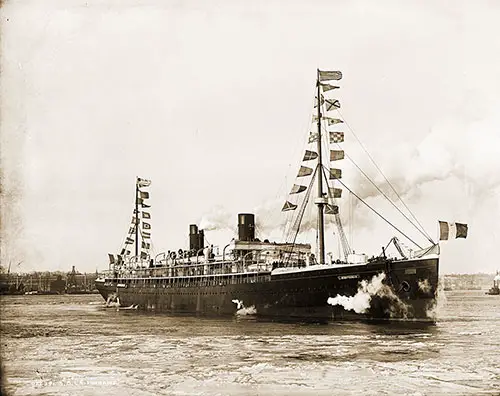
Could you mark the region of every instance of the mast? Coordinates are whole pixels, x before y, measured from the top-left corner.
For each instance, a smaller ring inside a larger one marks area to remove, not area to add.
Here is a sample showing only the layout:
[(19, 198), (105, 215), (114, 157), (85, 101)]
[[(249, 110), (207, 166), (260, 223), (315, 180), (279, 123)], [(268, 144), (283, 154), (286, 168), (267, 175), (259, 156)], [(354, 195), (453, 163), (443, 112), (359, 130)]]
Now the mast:
[(322, 163), (321, 130), (321, 97), (320, 82), (319, 69), (317, 69), (317, 92), (318, 114), (317, 112), (318, 119), (317, 123), (318, 133), (317, 145), (318, 155), (318, 162), (317, 167), (319, 168), (317, 173), (318, 181), (318, 199), (316, 202), (318, 206), (318, 223), (319, 245), (319, 263), (324, 265), (325, 261), (324, 230), (324, 205), (323, 186)]
[(136, 180), (136, 184), (135, 205), (135, 256), (137, 257), (139, 253), (138, 254), (139, 243), (138, 245), (139, 239), (139, 235), (138, 237), (139, 231), (139, 221), (138, 212), (139, 212), (138, 208), (139, 202), (138, 198), (139, 194), (139, 184), (137, 178)]

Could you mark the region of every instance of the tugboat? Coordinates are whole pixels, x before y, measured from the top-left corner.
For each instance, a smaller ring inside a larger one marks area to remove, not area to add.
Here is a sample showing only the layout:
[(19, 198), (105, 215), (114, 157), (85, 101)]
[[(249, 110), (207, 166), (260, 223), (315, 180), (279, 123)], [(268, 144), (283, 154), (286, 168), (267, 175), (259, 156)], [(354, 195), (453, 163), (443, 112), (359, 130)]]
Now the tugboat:
[[(406, 206), (407, 215), (377, 187), (380, 192), (428, 242), (428, 246), (421, 246), (374, 209), (342, 181), (342, 171), (336, 164), (345, 159), (352, 160), (343, 149), (345, 123), (339, 111), (339, 100), (327, 96), (339, 88), (334, 82), (342, 78), (342, 72), (317, 70), (314, 108), (311, 122), (314, 132), (308, 132), (306, 148), (295, 182), (282, 209), (286, 222), (283, 242), (272, 242), (259, 235), (263, 241), (256, 237), (256, 221), (254, 213), (241, 213), (237, 215), (238, 235), (221, 249), (205, 243), (204, 230), (192, 223), (189, 227), (189, 248), (155, 254), (152, 251), (149, 196), (150, 180), (137, 178), (135, 185), (135, 205), (130, 228), (119, 254), (109, 254), (109, 270), (96, 280), (96, 288), (107, 302), (119, 301), (122, 306), (136, 306), (140, 309), (171, 313), (185, 313), (207, 315), (234, 315), (244, 311), (259, 316), (292, 319), (336, 320), (355, 319), (390, 320), (394, 319), (433, 320), (428, 314), (436, 302), (439, 270), (439, 246), (423, 228)], [(344, 231), (339, 213), (339, 203), (343, 191), (351, 194), (381, 218), (399, 234), (415, 246), (413, 250), (406, 249), (396, 236), (381, 251), (368, 259), (367, 254), (356, 254), (350, 246)], [(306, 209), (311, 204), (316, 205), (316, 240), (314, 253), (310, 243), (299, 243), (302, 225), (308, 221), (303, 221)], [(325, 252), (325, 229), (329, 226), (336, 227), (335, 236), (339, 238), (337, 258)], [(401, 257), (395, 258), (388, 257), (386, 250), (393, 243)]]
[(500, 275), (498, 271), (497, 271), (496, 275), (493, 280), (493, 286), (485, 293), (488, 295), (500, 295)]

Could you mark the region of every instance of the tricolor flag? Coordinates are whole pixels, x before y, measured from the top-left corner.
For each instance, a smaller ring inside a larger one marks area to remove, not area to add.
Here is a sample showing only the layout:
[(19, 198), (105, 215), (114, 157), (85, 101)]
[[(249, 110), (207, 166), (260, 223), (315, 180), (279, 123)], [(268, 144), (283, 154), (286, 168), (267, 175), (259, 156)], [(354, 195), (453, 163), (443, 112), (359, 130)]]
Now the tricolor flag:
[(330, 132), (330, 143), (339, 143), (344, 142), (344, 132)]
[(287, 200), (282, 209), (282, 211), (284, 211), (295, 210), (297, 207), (297, 205), (295, 205), (288, 201)]
[(439, 221), (439, 240), (448, 240), (454, 231), (455, 240), (457, 238), (466, 238), (468, 233), (468, 225), (463, 223), (450, 223), (442, 221)]
[(319, 81), (332, 80), (340, 80), (342, 77), (342, 73), (339, 71), (319, 71)]
[(317, 152), (306, 150), (305, 154), (303, 158), (303, 161), (307, 161), (316, 159), (318, 156)]

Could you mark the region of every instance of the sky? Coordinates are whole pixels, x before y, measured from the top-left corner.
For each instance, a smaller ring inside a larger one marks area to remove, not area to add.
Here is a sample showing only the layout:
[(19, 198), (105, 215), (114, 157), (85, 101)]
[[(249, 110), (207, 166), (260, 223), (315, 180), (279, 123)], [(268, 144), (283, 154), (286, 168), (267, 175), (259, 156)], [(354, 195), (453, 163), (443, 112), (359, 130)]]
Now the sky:
[[(234, 236), (238, 212), (256, 212), (259, 237), (278, 240), (284, 217), (280, 211), (300, 166), (310, 125), (316, 69), (343, 71), (334, 97), (340, 100), (346, 153), (387, 192), (387, 185), (358, 143), (358, 138), (433, 239), (437, 239), (437, 220), (469, 224), (468, 238), (441, 242), (440, 273), (493, 272), (500, 269), (498, 258), (500, 207), (500, 50), (500, 4), (492, 1), (226, 1), (158, 1), (6, 0), (1, 10), (1, 96), (0, 155), (2, 175), (1, 263), (5, 268), (11, 262), (15, 271), (70, 270), (73, 264), (81, 272), (107, 269), (107, 253), (117, 253), (127, 233), (132, 213), (136, 176), (151, 179), (151, 221), (154, 246), (157, 252), (188, 247), (189, 224), (196, 223), (206, 228), (207, 241), (222, 247)], [(377, 255), (396, 232), (345, 193), (339, 207), (354, 251)], [(342, 162), (343, 182), (415, 239), (420, 237), (370, 185), (349, 161)], [(335, 251), (332, 228), (327, 228), (327, 251)]]

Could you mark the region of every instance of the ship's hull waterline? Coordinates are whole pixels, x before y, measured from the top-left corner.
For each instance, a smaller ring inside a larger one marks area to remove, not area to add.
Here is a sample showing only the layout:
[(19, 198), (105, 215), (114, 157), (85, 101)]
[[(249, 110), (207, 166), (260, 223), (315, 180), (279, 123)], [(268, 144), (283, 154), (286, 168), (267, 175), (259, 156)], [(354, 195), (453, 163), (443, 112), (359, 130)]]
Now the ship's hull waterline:
[[(245, 275), (229, 274), (208, 277), (205, 285), (196, 284), (189, 278), (169, 278), (165, 277), (147, 278), (106, 278), (95, 284), (104, 300), (117, 300), (121, 306), (136, 306), (140, 309), (166, 313), (176, 313), (204, 315), (234, 315), (238, 313), (247, 313), (263, 317), (272, 317), (289, 319), (342, 320), (356, 319), (407, 320), (432, 321), (429, 313), (435, 305), (438, 283), (438, 257), (409, 260), (388, 261), (372, 264), (341, 266), (317, 266), (299, 271), (287, 270)], [(386, 293), (375, 293), (370, 300), (370, 307), (365, 310), (346, 309), (341, 305), (329, 305), (327, 299), (339, 296), (354, 296), (358, 291), (361, 281), (369, 281), (382, 273), (385, 274), (384, 282)]]

